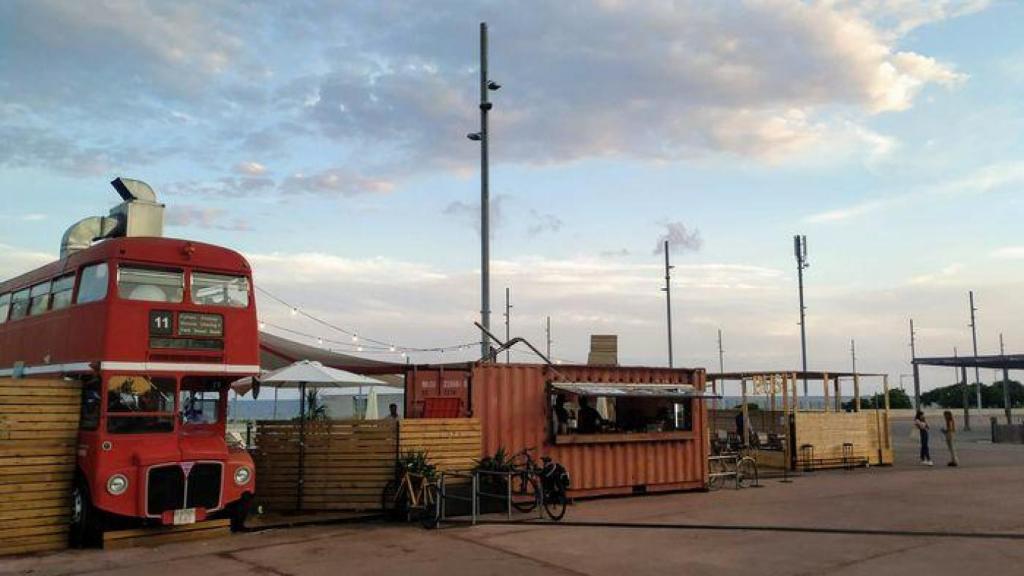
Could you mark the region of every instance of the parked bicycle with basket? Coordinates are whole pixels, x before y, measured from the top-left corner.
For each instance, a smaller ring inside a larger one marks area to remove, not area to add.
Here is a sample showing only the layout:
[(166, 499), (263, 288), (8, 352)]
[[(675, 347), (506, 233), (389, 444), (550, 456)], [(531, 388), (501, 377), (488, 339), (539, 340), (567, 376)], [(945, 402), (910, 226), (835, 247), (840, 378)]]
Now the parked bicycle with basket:
[(385, 515), (395, 520), (412, 521), (418, 519), (425, 528), (434, 528), (438, 522), (438, 488), (436, 480), (436, 468), (428, 462), (424, 452), (413, 452), (400, 457), (396, 464), (396, 476), (386, 484), (381, 497), (381, 507)]

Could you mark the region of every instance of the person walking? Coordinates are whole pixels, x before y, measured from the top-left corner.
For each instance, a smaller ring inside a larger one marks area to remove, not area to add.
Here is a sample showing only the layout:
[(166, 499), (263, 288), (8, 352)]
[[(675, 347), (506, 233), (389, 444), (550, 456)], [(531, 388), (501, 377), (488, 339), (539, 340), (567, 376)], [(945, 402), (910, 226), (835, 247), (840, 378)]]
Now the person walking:
[(956, 424), (952, 412), (948, 410), (943, 412), (945, 427), (942, 429), (950, 455), (950, 459), (947, 465), (955, 467), (959, 465), (955, 444), (955, 440)]
[(928, 443), (929, 439), (929, 427), (925, 419), (923, 411), (918, 410), (915, 415), (914, 424), (919, 431), (920, 439), (920, 457), (922, 465), (933, 466), (933, 463), (930, 457), (929, 447)]

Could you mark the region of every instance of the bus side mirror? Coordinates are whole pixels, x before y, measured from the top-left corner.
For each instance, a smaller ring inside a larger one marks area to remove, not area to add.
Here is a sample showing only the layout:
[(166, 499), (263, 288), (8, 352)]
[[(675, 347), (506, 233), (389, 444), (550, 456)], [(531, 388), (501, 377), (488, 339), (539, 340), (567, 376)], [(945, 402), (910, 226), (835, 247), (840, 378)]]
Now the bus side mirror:
[(253, 376), (253, 382), (252, 389), (253, 399), (258, 399), (261, 387), (261, 383), (259, 379)]

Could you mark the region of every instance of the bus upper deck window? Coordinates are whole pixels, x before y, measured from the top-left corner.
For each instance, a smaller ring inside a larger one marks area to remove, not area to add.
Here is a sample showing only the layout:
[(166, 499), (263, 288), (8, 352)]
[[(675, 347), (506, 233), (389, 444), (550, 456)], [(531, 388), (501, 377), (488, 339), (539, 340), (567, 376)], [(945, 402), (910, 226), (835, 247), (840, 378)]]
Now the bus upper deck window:
[(118, 272), (118, 294), (122, 299), (153, 302), (176, 303), (182, 302), (184, 289), (183, 278), (183, 271), (170, 271), (121, 266)]
[(51, 309), (56, 310), (64, 309), (70, 306), (74, 284), (75, 276), (71, 274), (59, 278), (53, 281), (52, 294)]
[(51, 287), (51, 283), (49, 281), (33, 286), (30, 291), (30, 315), (36, 315), (41, 314), (49, 310)]
[(28, 313), (30, 298), (30, 293), (29, 289), (25, 289), (13, 294), (10, 312), (10, 319), (15, 320), (26, 317)]
[(98, 301), (105, 299), (108, 291), (108, 268), (106, 262), (92, 265), (83, 268), (81, 274), (81, 278), (76, 301), (79, 304)]
[(222, 275), (207, 273), (194, 272), (191, 277), (191, 299), (193, 303), (198, 305), (225, 306), (240, 308), (246, 308), (249, 304), (249, 283), (247, 277)]
[(9, 307), (10, 302), (11, 298), (11, 293), (0, 295), (0, 325), (6, 322), (8, 317)]

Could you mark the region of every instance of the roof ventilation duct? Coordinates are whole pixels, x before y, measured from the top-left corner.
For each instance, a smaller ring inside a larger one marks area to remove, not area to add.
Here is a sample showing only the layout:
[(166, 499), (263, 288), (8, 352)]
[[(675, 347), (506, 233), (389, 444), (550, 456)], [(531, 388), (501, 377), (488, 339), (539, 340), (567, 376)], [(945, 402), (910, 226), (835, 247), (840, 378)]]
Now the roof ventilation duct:
[(86, 218), (69, 227), (63, 236), (61, 246), (61, 259), (76, 252), (90, 247), (94, 242), (109, 238), (122, 237), (162, 237), (163, 230), (164, 205), (158, 203), (156, 194), (149, 185), (141, 181), (118, 177), (110, 183), (124, 201), (111, 209), (107, 217), (98, 216)]

